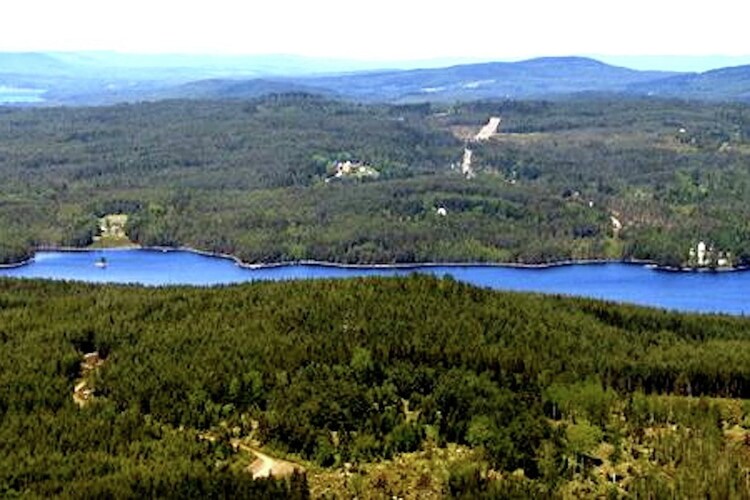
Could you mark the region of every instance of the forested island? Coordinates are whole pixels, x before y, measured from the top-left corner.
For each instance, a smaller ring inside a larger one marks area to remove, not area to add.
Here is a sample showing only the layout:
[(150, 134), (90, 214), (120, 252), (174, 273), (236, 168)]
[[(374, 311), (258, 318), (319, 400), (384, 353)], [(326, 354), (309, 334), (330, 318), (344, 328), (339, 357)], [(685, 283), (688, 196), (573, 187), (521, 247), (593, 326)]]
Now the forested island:
[[(0, 263), (17, 263), (31, 256), (36, 248), (54, 246), (89, 247), (100, 233), (100, 217), (127, 215), (126, 235), (134, 242), (146, 246), (184, 246), (236, 256), (248, 263), (313, 260), (343, 263), (490, 262), (537, 264), (579, 259), (646, 260), (670, 267), (739, 267), (750, 262), (750, 210), (744, 200), (750, 199), (750, 128), (747, 105), (594, 97), (557, 101), (493, 101), (459, 104), (369, 105), (340, 102), (302, 93), (269, 96), (247, 101), (167, 101), (94, 108), (0, 109)], [(474, 138), (491, 116), (502, 120), (498, 133), (480, 141)], [(707, 258), (701, 266), (694, 250), (703, 242)], [(466, 148), (472, 151), (469, 173), (463, 164)]]
[[(750, 321), (740, 318), (683, 315), (589, 300), (491, 292), (445, 279), (413, 277), (250, 284), (216, 288), (108, 286), (2, 279), (0, 287), (0, 496), (87, 498), (268, 498), (349, 497), (384, 498), (611, 497), (736, 498), (748, 494), (750, 426)], [(268, 479), (256, 479), (255, 451), (287, 465), (287, 472)]]

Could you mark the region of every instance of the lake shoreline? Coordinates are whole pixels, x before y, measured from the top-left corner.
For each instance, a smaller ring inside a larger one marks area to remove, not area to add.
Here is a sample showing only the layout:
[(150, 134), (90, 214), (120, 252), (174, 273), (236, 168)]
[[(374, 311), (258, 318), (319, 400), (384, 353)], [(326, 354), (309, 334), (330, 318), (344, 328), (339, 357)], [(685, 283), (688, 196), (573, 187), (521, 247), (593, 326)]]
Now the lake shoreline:
[[(750, 273), (674, 272), (658, 272), (655, 266), (633, 261), (591, 260), (568, 261), (542, 265), (487, 263), (408, 263), (369, 265), (306, 261), (265, 264), (244, 264), (235, 256), (184, 248), (162, 247), (145, 247), (136, 251), (124, 248), (102, 249), (63, 248), (39, 252), (24, 266), (0, 271), (6, 278), (78, 281), (95, 284), (130, 285), (150, 287), (167, 287), (176, 286), (205, 287), (224, 286), (263, 281), (303, 281), (313, 279), (362, 279), (366, 277), (406, 277), (413, 274), (427, 274), (443, 279), (450, 279), (482, 288), (505, 291), (581, 297), (691, 313), (712, 314), (750, 315), (750, 304), (746, 299), (746, 291), (750, 283)], [(110, 266), (95, 265), (103, 258)]]
[(34, 261), (36, 252), (64, 252), (93, 253), (103, 251), (120, 251), (187, 252), (207, 257), (224, 259), (232, 261), (239, 267), (250, 270), (261, 270), (302, 265), (344, 269), (385, 269), (406, 270), (439, 267), (469, 267), (508, 268), (538, 270), (580, 265), (598, 265), (617, 264), (646, 266), (658, 272), (677, 273), (718, 273), (741, 272), (750, 270), (749, 266), (738, 266), (727, 268), (681, 268), (659, 265), (653, 261), (637, 259), (571, 259), (537, 264), (506, 262), (437, 262), (433, 261), (408, 263), (370, 264), (358, 264), (302, 259), (304, 260), (261, 263), (248, 263), (234, 255), (197, 249), (189, 246), (143, 246), (135, 244), (131, 246), (115, 247), (89, 248), (58, 246), (43, 246), (36, 249), (32, 257), (18, 263), (0, 265), (0, 269), (9, 269), (30, 265)]
[(30, 264), (34, 262), (35, 257), (33, 256), (28, 258), (24, 260), (17, 263), (12, 263), (0, 264), (0, 269), (12, 269), (22, 267)]

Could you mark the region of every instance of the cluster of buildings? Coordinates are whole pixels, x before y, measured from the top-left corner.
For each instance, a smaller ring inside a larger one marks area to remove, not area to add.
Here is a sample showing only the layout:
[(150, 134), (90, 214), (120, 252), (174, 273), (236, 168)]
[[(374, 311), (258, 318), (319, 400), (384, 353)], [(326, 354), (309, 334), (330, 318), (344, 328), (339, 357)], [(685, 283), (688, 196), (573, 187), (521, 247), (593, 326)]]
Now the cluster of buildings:
[(325, 181), (328, 182), (332, 179), (357, 178), (377, 178), (381, 174), (374, 168), (366, 164), (359, 162), (347, 160), (336, 162), (333, 166), (333, 175)]
[(723, 252), (716, 249), (713, 246), (709, 247), (704, 241), (699, 241), (697, 245), (689, 248), (688, 257), (688, 267), (730, 267), (732, 264), (730, 252)]

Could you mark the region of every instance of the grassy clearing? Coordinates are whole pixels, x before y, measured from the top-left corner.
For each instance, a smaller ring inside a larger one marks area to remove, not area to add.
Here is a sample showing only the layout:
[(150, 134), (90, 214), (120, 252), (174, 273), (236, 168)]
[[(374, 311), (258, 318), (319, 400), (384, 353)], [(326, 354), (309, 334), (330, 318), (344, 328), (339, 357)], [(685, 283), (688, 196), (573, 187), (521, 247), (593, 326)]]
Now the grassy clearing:
[(128, 218), (128, 214), (109, 214), (99, 219), (99, 227), (100, 235), (95, 236), (90, 248), (109, 248), (134, 247), (139, 246), (131, 241), (126, 233), (126, 229)]
[(357, 464), (345, 464), (341, 467), (330, 469), (314, 468), (308, 471), (308, 480), (312, 498), (334, 498), (389, 499), (393, 498), (412, 499), (436, 499), (445, 497), (448, 491), (448, 480), (452, 469), (464, 463), (481, 463), (481, 454), (466, 447), (453, 444), (441, 448), (429, 443), (421, 451), (399, 454), (391, 459), (373, 463)]

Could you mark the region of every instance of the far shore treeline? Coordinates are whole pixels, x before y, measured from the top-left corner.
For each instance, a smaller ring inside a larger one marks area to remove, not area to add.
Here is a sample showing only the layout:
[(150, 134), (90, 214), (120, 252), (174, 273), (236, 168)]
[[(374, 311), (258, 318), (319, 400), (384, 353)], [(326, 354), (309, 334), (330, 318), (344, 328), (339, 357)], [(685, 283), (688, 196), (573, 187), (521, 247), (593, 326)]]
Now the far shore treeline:
[[(303, 93), (232, 102), (169, 101), (96, 108), (0, 109), (0, 263), (20, 262), (41, 246), (89, 246), (97, 234), (100, 216), (121, 213), (128, 215), (127, 236), (141, 245), (187, 246), (236, 256), (248, 263), (308, 260), (366, 264), (457, 261), (539, 263), (576, 259), (645, 259), (669, 266), (693, 265), (689, 251), (703, 241), (713, 257), (706, 265), (746, 266), (750, 260), (750, 132), (747, 106), (738, 104), (703, 104), (645, 99), (614, 101), (593, 98), (554, 102), (484, 102), (449, 105), (364, 105), (332, 101)], [(460, 169), (465, 145), (490, 116), (502, 117), (499, 135), (480, 143), (469, 142), (476, 176), (466, 180)], [(365, 165), (365, 177), (335, 178), (338, 161)]]

